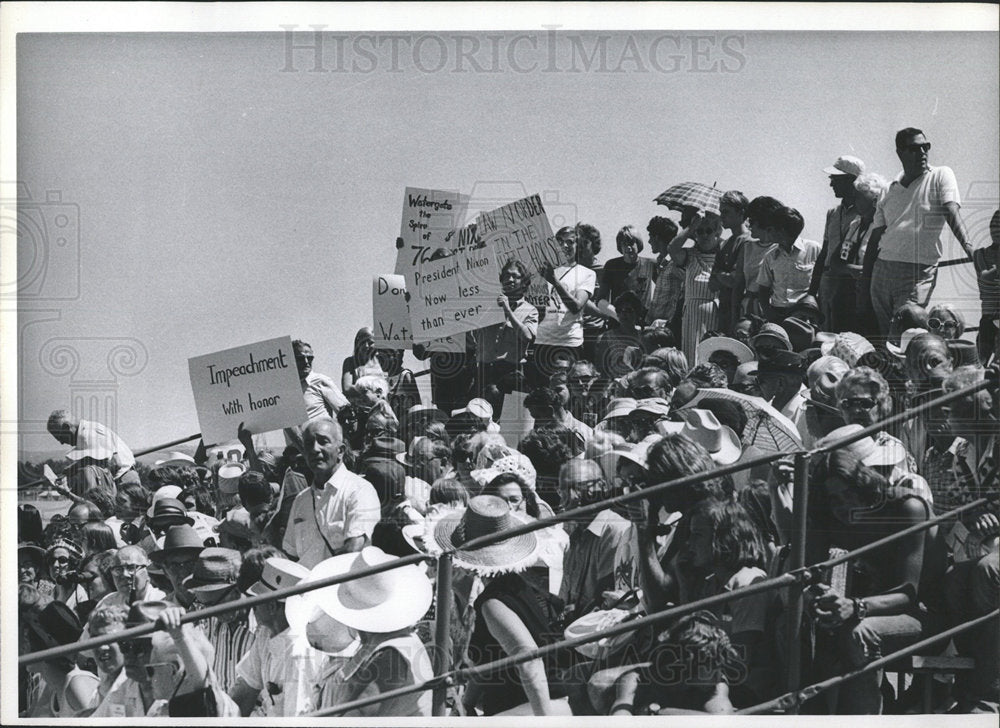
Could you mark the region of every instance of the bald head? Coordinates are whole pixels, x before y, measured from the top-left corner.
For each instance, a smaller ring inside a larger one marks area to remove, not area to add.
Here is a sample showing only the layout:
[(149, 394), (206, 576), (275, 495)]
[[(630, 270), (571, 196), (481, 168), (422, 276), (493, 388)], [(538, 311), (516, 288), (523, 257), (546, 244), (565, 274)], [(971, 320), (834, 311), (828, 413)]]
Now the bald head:
[(560, 486), (570, 488), (574, 488), (576, 485), (602, 478), (603, 474), (599, 466), (595, 461), (586, 459), (571, 459), (560, 468), (559, 479)]
[(907, 348), (905, 358), (905, 367), (907, 378), (915, 384), (922, 385), (927, 384), (931, 372), (935, 370), (942, 370), (950, 371), (952, 367), (952, 359), (945, 340), (940, 336), (930, 332), (916, 335), (910, 342)]

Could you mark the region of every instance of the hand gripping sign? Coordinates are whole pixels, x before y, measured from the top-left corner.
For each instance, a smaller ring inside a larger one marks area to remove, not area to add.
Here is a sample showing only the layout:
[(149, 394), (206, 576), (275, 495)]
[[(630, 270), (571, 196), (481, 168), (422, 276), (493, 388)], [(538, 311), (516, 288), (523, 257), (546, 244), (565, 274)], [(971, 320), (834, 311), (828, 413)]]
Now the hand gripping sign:
[(189, 370), (202, 436), (206, 445), (233, 440), (242, 421), (252, 434), (301, 425), (307, 418), (303, 395), (290, 337), (286, 336), (259, 342), (189, 359)]

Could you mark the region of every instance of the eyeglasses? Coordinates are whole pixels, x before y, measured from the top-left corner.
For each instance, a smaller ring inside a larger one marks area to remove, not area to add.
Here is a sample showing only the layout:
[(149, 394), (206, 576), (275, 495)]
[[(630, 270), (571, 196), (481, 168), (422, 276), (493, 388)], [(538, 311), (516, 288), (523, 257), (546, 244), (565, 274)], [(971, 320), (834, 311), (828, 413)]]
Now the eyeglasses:
[(133, 574), (138, 572), (147, 568), (145, 564), (140, 565), (132, 564), (125, 564), (112, 567), (111, 570), (112, 574), (116, 576), (121, 576), (127, 574)]
[(918, 151), (928, 152), (931, 148), (931, 143), (929, 142), (918, 144), (913, 144), (905, 145), (899, 148), (902, 151), (906, 151), (911, 153), (915, 153)]
[(139, 656), (151, 652), (152, 648), (152, 638), (136, 638), (138, 639), (123, 640), (119, 643), (121, 652), (125, 655), (130, 656)]
[(850, 409), (864, 409), (866, 410), (874, 408), (878, 403), (875, 399), (868, 397), (851, 397), (843, 399), (844, 406)]
[(936, 317), (928, 319), (927, 323), (928, 327), (931, 331), (936, 331), (945, 328), (957, 326), (957, 321), (943, 319)]

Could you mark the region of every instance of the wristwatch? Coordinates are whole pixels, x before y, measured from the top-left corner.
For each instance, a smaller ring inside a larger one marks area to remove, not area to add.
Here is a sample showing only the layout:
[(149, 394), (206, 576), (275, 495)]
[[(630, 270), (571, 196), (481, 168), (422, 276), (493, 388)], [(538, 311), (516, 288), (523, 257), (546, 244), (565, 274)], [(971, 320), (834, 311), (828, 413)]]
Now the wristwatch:
[(858, 598), (852, 598), (854, 610), (854, 617), (860, 621), (866, 617), (868, 613), (868, 606), (864, 599)]

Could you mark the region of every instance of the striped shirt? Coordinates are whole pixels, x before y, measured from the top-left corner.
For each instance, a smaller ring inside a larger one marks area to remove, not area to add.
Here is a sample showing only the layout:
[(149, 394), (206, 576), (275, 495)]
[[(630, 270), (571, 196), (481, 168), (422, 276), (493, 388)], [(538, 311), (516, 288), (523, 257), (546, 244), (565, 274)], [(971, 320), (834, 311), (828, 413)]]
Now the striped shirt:
[[(238, 662), (249, 652), (255, 636), (244, 619), (237, 622), (224, 622), (218, 618), (212, 617), (199, 623), (215, 650), (213, 667), (217, 680), (217, 685), (224, 692), (228, 692), (236, 683)], [(261, 633), (265, 640), (269, 634), (263, 629)]]

